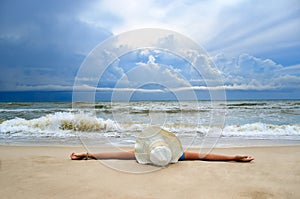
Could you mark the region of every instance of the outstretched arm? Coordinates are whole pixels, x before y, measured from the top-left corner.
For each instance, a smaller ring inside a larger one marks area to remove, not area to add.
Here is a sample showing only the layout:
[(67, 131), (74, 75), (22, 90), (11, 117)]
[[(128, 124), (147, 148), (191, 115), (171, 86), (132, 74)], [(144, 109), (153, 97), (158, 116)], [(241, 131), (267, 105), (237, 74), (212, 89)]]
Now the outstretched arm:
[(184, 152), (184, 160), (196, 160), (213, 161), (230, 161), (245, 162), (249, 162), (253, 160), (254, 160), (254, 158), (250, 156), (242, 156), (238, 155), (234, 156), (225, 155), (215, 154), (206, 154), (204, 155), (197, 152), (190, 152), (186, 151), (188, 152)]
[(94, 154), (88, 153), (82, 153), (78, 154), (74, 153), (71, 153), (70, 158), (73, 160), (91, 159), (135, 159), (134, 151), (126, 151), (122, 152), (114, 152), (98, 153)]
[[(253, 160), (254, 160), (254, 158), (250, 156), (234, 156), (215, 154), (206, 154), (204, 155), (197, 152), (191, 152), (188, 151), (184, 152), (184, 159), (181, 160), (194, 160), (215, 161), (230, 161), (245, 162), (249, 162)], [(122, 152), (114, 152), (98, 153), (94, 154), (88, 153), (81, 153), (77, 154), (75, 153), (71, 153), (70, 157), (72, 160), (93, 159), (135, 159), (134, 151), (126, 151)]]

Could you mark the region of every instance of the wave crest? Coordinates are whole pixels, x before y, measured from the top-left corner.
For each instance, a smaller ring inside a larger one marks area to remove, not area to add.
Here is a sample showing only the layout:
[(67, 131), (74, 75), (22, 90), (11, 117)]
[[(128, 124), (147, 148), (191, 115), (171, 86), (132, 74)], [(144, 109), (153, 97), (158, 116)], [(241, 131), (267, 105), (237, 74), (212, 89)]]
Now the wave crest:
[(40, 133), (50, 131), (71, 131), (98, 132), (111, 131), (116, 130), (116, 126), (112, 120), (105, 120), (101, 118), (97, 118), (85, 113), (80, 113), (76, 114), (67, 112), (56, 112), (56, 113), (43, 116), (39, 118), (27, 120), (20, 118), (15, 118), (10, 120), (4, 121), (0, 125), (0, 132), (3, 133), (12, 133), (10, 134), (21, 132), (31, 132)]

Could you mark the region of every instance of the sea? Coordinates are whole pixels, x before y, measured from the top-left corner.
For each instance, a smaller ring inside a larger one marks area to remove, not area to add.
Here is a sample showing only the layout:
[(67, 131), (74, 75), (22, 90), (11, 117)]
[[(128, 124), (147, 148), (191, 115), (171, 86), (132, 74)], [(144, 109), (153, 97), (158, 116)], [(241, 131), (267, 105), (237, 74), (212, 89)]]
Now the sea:
[(231, 147), (254, 146), (285, 145), (300, 145), (300, 100), (250, 100), (248, 101), (219, 101), (215, 102), (207, 101), (148, 101), (79, 103), (65, 102), (0, 102), (0, 145), (52, 145), (117, 146), (134, 147), (136, 136), (150, 125), (156, 125), (174, 133), (181, 141), (184, 147)]

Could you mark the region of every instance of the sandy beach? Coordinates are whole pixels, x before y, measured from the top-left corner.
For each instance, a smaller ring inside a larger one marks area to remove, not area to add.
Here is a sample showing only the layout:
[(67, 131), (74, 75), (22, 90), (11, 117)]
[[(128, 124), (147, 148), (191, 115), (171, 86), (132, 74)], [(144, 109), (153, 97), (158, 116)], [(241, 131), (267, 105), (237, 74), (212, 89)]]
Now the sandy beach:
[[(253, 155), (256, 159), (251, 163), (219, 162), (191, 161), (185, 161), (170, 165), (166, 168), (154, 172), (139, 174), (128, 173), (115, 170), (105, 166), (105, 162), (93, 160), (85, 161), (70, 161), (69, 156), (70, 152), (81, 152), (85, 150), (81, 147), (33, 146), (0, 146), (1, 167), (0, 172), (0, 192), (1, 198), (140, 198), (182, 198), (264, 198), (300, 198), (300, 146), (266, 147), (213, 149), (213, 153), (232, 154), (242, 154)], [(127, 169), (139, 165), (133, 160), (106, 160), (106, 162), (113, 161)]]

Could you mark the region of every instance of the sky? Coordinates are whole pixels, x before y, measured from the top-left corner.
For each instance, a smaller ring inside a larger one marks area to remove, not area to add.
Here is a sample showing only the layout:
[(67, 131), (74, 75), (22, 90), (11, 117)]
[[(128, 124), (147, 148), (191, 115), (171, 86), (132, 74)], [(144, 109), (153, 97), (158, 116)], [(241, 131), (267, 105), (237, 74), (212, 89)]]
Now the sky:
[[(108, 39), (132, 30), (144, 28), (155, 28), (171, 30), (190, 38), (202, 47), (216, 67), (215, 71), (222, 79), (224, 88), (228, 99), (300, 99), (300, 0), (278, 0), (274, 1), (246, 0), (203, 0), (199, 1), (187, 0), (145, 0), (141, 1), (129, 0), (103, 0), (99, 1), (67, 0), (40, 1), (36, 0), (0, 0), (0, 97), (0, 101), (7, 100), (14, 100), (14, 95), (6, 93), (24, 92), (18, 95), (18, 100), (30, 100), (39, 99), (38, 94), (31, 98), (26, 95), (31, 92), (61, 92), (72, 91), (79, 70), (87, 56), (100, 44)], [(140, 99), (151, 96), (159, 100), (167, 90), (178, 89), (183, 89), (189, 86), (200, 93), (205, 91), (203, 77), (197, 74), (190, 64), (176, 56), (160, 51), (140, 50), (119, 58), (110, 65), (97, 86), (100, 98), (108, 99), (111, 93), (116, 86), (124, 90), (137, 89), (135, 94)], [(171, 88), (160, 85), (142, 85), (141, 81), (153, 76), (155, 81), (159, 82), (163, 79)], [(52, 96), (48, 100), (59, 100), (64, 98)], [(47, 100), (47, 95), (43, 94), (43, 100)]]

